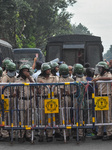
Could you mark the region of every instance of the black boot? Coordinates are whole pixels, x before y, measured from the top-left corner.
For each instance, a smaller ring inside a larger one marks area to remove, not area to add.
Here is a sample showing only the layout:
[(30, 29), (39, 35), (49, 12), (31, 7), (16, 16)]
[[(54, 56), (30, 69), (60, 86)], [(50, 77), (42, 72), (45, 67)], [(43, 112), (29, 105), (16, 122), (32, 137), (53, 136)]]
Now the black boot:
[[(57, 141), (64, 141), (64, 137), (62, 136), (60, 136), (60, 137), (55, 140)], [(70, 137), (68, 135), (66, 138), (66, 141), (69, 141)]]
[(43, 136), (39, 136), (38, 142), (43, 142)]
[(25, 137), (26, 141), (31, 142), (31, 137), (26, 137), (26, 139)]
[(70, 137), (68, 135), (66, 138), (66, 141), (69, 141), (70, 139)]
[(95, 140), (102, 139), (102, 136), (98, 136), (96, 135), (92, 137), (92, 140)]
[(47, 137), (47, 142), (52, 142), (53, 141), (53, 137)]
[(104, 135), (102, 139), (103, 141), (112, 140), (112, 135), (110, 136)]
[(53, 137), (58, 138), (62, 135), (59, 133), (55, 133), (55, 136)]
[(56, 138), (56, 141), (64, 141), (64, 137), (63, 136), (59, 136), (61, 137)]
[(10, 137), (2, 137), (1, 136), (0, 141), (5, 142), (9, 142), (11, 140)]
[(18, 141), (21, 143), (25, 142), (25, 138), (18, 138)]

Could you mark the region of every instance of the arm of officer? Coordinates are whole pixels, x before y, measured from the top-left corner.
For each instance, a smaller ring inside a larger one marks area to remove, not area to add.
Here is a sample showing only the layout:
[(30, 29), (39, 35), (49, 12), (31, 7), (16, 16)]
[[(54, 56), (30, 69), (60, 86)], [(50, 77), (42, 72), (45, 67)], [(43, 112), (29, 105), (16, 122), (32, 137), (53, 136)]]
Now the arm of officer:
[[(1, 83), (7, 83), (7, 76), (6, 75), (2, 77)], [(2, 86), (2, 90), (4, 87), (6, 86)]]
[(34, 70), (36, 66), (36, 62), (38, 58), (36, 56), (34, 59), (34, 64), (33, 62), (32, 69)]
[(29, 73), (30, 72), (25, 71), (24, 74), (29, 80), (30, 82), (34, 82)]
[(101, 77), (97, 78), (94, 78), (92, 81), (105, 80), (112, 80), (112, 77)]

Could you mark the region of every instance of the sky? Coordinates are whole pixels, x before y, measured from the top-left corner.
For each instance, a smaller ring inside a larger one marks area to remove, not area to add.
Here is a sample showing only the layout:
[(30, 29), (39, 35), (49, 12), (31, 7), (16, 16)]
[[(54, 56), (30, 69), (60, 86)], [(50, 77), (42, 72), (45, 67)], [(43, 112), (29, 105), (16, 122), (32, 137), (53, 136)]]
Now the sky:
[(104, 47), (104, 52), (105, 54), (112, 44), (112, 0), (77, 0), (77, 4), (76, 2), (71, 8), (71, 5), (68, 9), (68, 13), (69, 12), (73, 14), (72, 20), (71, 18), (71, 23), (74, 24), (78, 25), (80, 23), (88, 28), (88, 30), (96, 36), (100, 36), (102, 41), (102, 43)]

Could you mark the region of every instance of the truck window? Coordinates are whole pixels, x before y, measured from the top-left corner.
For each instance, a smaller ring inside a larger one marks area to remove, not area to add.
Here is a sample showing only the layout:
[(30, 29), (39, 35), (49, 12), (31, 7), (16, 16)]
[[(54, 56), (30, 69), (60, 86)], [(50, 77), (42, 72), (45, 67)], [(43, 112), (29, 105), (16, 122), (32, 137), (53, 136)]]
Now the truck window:
[(76, 63), (80, 63), (80, 64), (84, 65), (84, 49), (63, 49), (63, 61), (65, 61), (68, 65), (72, 65)]
[(11, 58), (13, 60), (12, 46), (13, 45), (11, 45), (7, 42), (3, 40), (0, 39), (0, 66), (4, 58), (5, 59), (7, 57)]
[(22, 63), (27, 63), (31, 65), (32, 67), (34, 59), (36, 56), (38, 52), (38, 60), (42, 62), (42, 64), (45, 60), (44, 56), (41, 51), (40, 49), (35, 49), (31, 48), (33, 49), (28, 48), (25, 48), (21, 49), (13, 49), (14, 59), (17, 66), (17, 69), (21, 64)]

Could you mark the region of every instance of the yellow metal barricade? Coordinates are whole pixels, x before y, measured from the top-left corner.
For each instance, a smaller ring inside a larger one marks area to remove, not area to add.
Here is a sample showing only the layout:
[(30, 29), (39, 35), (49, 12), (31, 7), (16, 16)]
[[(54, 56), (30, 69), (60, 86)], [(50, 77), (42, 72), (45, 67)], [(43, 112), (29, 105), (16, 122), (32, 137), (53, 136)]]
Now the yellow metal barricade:
[(40, 135), (45, 136), (51, 135), (52, 136), (58, 131), (60, 134), (62, 131), (62, 135), (64, 138), (65, 143), (66, 141), (66, 137), (76, 135), (78, 141), (80, 136), (86, 136), (85, 131), (86, 129), (90, 129), (92, 133), (92, 131), (96, 126), (100, 127), (101, 126), (107, 126), (107, 127), (112, 125), (111, 118), (111, 92), (109, 92), (111, 88), (111, 81), (105, 81), (107, 88), (106, 94), (104, 96), (102, 85), (104, 82), (99, 82), (100, 92), (97, 96), (94, 90), (98, 88), (94, 83), (90, 82), (85, 82), (63, 83), (46, 83), (48, 84), (34, 83), (6, 84), (2, 90), (3, 85), (1, 85), (1, 105), (0, 109), (1, 115), (1, 126), (3, 130), (8, 131), (7, 134), (11, 133), (10, 134), (12, 139), (16, 137), (20, 138), (27, 137), (31, 137), (31, 141), (34, 142), (35, 130), (38, 130)]

